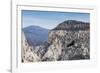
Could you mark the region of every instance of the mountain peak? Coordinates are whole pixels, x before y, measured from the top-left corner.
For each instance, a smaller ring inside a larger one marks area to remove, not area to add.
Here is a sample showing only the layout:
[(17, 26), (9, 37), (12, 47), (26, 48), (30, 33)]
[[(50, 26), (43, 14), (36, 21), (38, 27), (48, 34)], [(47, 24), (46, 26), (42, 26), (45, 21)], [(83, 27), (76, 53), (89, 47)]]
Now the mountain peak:
[(89, 29), (89, 23), (87, 22), (78, 21), (74, 20), (67, 20), (63, 22), (59, 24), (57, 24), (59, 25), (52, 30), (85, 30)]

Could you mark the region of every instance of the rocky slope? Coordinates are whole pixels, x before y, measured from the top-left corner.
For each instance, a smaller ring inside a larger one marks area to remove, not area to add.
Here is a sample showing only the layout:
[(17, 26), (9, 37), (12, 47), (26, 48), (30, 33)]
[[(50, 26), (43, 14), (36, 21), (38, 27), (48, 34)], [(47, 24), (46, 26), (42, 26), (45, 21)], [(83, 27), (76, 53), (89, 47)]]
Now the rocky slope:
[(89, 47), (90, 49), (89, 44), (90, 46), (89, 41), (89, 31), (75, 31), (77, 32), (73, 31), (75, 32), (71, 31), (67, 31), (67, 32), (63, 30), (57, 30), (50, 32), (49, 37), (49, 43), (51, 44), (48, 49), (48, 50), (45, 55), (44, 58), (44, 59), (53, 60), (70, 60), (77, 59), (75, 60), (80, 59), (89, 59)]
[(22, 35), (22, 42), (21, 40), (22, 44), (21, 53), (22, 62), (26, 63), (27, 62), (31, 62), (40, 61), (40, 59), (34, 51), (32, 51), (33, 47), (29, 46), (29, 44), (28, 44), (25, 36), (23, 32)]
[(46, 42), (42, 45), (41, 45), (34, 47), (34, 49), (32, 51), (36, 56), (33, 57), (37, 60), (34, 61), (54, 61), (69, 60), (75, 60), (86, 59), (90, 59), (90, 24), (85, 22), (78, 21), (72, 20), (67, 20), (69, 21), (65, 21), (61, 23), (55, 28), (49, 31), (48, 42)]
[(45, 55), (44, 58), (44, 59), (53, 60), (71, 60), (76, 59), (74, 60), (83, 59), (88, 59), (90, 58), (89, 53), (90, 55), (89, 51), (90, 52), (89, 50), (90, 46), (89, 48), (90, 42), (90, 38), (89, 34), (90, 36), (89, 27), (89, 23), (82, 22), (73, 20), (67, 20), (69, 21), (65, 21), (61, 23), (55, 28), (49, 32), (49, 41), (47, 41), (51, 44), (48, 49), (48, 50)]

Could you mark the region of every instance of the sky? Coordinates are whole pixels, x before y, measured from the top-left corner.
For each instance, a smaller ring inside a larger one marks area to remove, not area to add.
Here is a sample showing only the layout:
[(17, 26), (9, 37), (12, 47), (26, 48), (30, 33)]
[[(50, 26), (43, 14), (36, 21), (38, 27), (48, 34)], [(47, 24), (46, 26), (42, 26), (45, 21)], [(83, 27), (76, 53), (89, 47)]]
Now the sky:
[(27, 10), (22, 10), (21, 14), (22, 12), (21, 16), (22, 14), (21, 18), (22, 16), (22, 22), (23, 28), (26, 27), (34, 25), (34, 26), (38, 26), (48, 29), (52, 29), (58, 25), (60, 23), (61, 23), (66, 20), (75, 20), (87, 22), (90, 22), (90, 14), (88, 13), (81, 13), (77, 12), (79, 13), (73, 12), (61, 12), (47, 11), (41, 11)]

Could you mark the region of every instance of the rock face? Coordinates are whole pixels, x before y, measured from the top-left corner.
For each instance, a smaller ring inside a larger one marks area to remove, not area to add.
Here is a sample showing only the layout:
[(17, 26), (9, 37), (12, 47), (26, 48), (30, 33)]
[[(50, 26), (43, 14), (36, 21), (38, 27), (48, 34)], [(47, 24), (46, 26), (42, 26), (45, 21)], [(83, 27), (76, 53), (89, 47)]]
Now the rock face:
[(28, 45), (30, 44), (28, 44), (25, 36), (23, 32), (22, 34), (22, 52), (21, 50), (22, 54), (21, 52), (22, 56), (21, 54), (22, 59), (22, 63), (23, 61), (24, 63), (27, 62), (31, 62), (40, 61), (40, 59), (34, 51), (32, 51), (32, 48), (34, 48)]
[(89, 31), (73, 31), (75, 32), (71, 31), (57, 30), (53, 31), (51, 31), (49, 37), (49, 43), (51, 44), (49, 48), (48, 49), (48, 50), (45, 55), (44, 58), (52, 60), (72, 60), (76, 59), (74, 60), (83, 59), (89, 59), (89, 47), (90, 49), (89, 44)]
[(67, 21), (63, 21), (65, 22), (61, 23), (55, 28), (49, 32), (49, 41), (47, 41), (51, 44), (48, 49), (48, 50), (44, 56), (44, 58), (43, 59), (52, 61), (55, 60), (74, 60), (85, 59), (89, 59), (90, 57), (90, 49), (89, 51), (90, 45), (89, 47), (90, 43), (90, 34), (89, 27), (90, 29), (89, 24), (89, 23), (82, 22), (73, 20), (69, 20)]
[[(33, 53), (32, 57), (37, 59), (34, 59), (34, 61), (55, 61), (70, 60), (77, 60), (86, 59), (90, 59), (90, 24), (85, 22), (78, 21), (72, 20), (67, 20), (69, 21), (65, 21), (61, 23), (55, 28), (49, 31), (48, 41), (43, 44), (44, 45), (40, 45), (32, 48), (34, 49), (30, 52)], [(23, 46), (24, 47), (27, 49), (27, 47)], [(33, 60), (32, 58), (31, 59)]]

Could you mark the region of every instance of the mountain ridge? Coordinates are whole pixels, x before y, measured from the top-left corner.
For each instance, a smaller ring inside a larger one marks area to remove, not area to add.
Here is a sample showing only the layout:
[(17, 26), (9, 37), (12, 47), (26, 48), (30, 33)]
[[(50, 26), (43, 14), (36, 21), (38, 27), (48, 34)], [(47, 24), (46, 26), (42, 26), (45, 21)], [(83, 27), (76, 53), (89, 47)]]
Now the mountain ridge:
[(68, 20), (64, 21), (61, 23), (57, 25), (58, 26), (51, 30), (68, 30), (66, 31), (71, 30), (69, 31), (76, 30), (86, 30), (91, 29), (89, 27), (89, 23), (88, 22), (84, 22), (75, 20)]
[[(22, 29), (22, 30), (25, 34), (27, 40), (29, 44), (30, 45), (34, 46), (39, 45), (46, 41), (47, 41), (48, 37), (48, 31), (50, 30), (40, 27), (41, 26), (37, 26), (31, 25), (33, 26), (29, 26)], [(41, 36), (42, 36), (42, 37), (41, 38)]]

